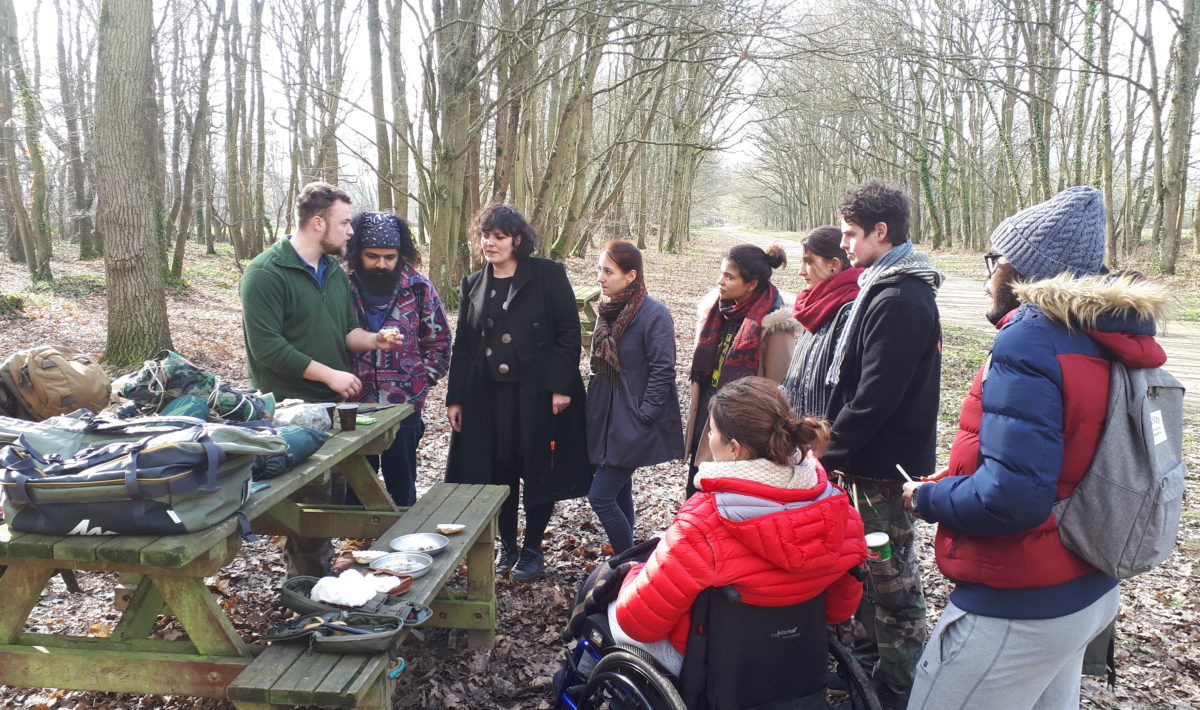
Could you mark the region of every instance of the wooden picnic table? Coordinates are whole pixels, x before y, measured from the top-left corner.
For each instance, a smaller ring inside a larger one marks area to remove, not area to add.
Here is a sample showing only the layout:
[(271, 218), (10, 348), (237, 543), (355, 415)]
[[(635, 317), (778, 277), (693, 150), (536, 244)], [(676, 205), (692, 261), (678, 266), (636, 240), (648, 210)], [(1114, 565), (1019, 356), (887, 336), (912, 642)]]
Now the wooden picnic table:
[(601, 288), (597, 285), (587, 285), (573, 288), (577, 308), (580, 314), (582, 344), (585, 350), (589, 350), (591, 345), (591, 337), (596, 325), (597, 315), (595, 308), (601, 294)]
[[(0, 580), (0, 684), (101, 691), (227, 697), (227, 687), (251, 664), (262, 648), (245, 644), (203, 580), (233, 560), (243, 543), (237, 520), (231, 519), (197, 533), (157, 536), (57, 536), (20, 533), (0, 524), (0, 565), (8, 566)], [(379, 420), (374, 425), (360, 425), (355, 432), (336, 432), (317, 453), (291, 471), (269, 481), (270, 486), (253, 494), (243, 510), (255, 532), (320, 537), (378, 538), (401, 518), (402, 511), (395, 507), (364, 457), (382, 452), (393, 440), (400, 421), (412, 412), (409, 405), (399, 405), (370, 414)], [(24, 632), (27, 620), (56, 569), (118, 572), (137, 587), (108, 638)], [(323, 506), (296, 503), (290, 499), (303, 486), (325, 480), (336, 466), (363, 503), (359, 506)], [(158, 614), (174, 614), (187, 634), (187, 640), (168, 641), (148, 639)]]

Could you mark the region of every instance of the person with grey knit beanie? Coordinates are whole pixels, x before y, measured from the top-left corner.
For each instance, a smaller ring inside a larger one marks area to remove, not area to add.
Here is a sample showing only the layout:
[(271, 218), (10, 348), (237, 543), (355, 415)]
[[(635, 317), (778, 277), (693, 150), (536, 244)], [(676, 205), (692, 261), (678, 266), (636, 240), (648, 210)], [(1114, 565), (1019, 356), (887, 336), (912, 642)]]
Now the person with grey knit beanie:
[(1058, 501), (1071, 497), (1087, 476), (1109, 418), (1110, 372), (1116, 361), (1128, 368), (1162, 367), (1167, 355), (1155, 338), (1169, 296), (1160, 285), (1103, 273), (1106, 222), (1103, 195), (1094, 188), (1075, 186), (1003, 220), (991, 235), (992, 251), (985, 255), (989, 318), (997, 327), (995, 339), (966, 396), (945, 470), (934, 476), (904, 484), (902, 495), (909, 512), (937, 527), (933, 549), (940, 573), (954, 585), (917, 666), (908, 706), (912, 710), (951, 708), (1002, 708), (1014, 710), (1078, 710), (1082, 671), (1090, 654), (1110, 648), (1111, 625), (1120, 607), (1119, 582), (1068, 549), (1059, 537), (1054, 509)]
[(987, 318), (996, 325), (1020, 304), (1014, 289), (1015, 284), (1035, 282), (1065, 274), (1078, 277), (1097, 274), (1102, 270), (1105, 252), (1106, 217), (1102, 193), (1094, 188), (1076, 185), (1063, 191), (1046, 201), (1027, 208), (1001, 221), (989, 238), (993, 248), (984, 256), (989, 278), (985, 288), (990, 298)]
[(1045, 202), (1029, 207), (1003, 220), (989, 237), (993, 247), (1029, 282), (1053, 277), (1065, 272), (1078, 276), (1098, 273), (1104, 261), (1106, 217), (1102, 193), (1093, 187), (1077, 186), (1064, 190)]

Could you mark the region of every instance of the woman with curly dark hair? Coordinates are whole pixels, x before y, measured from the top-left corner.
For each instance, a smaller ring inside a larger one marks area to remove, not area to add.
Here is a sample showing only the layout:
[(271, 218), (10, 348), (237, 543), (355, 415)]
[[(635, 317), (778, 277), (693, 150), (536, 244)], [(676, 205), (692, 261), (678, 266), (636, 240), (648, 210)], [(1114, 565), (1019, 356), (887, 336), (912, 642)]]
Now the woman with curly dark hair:
[[(511, 491), (499, 514), (500, 552), (496, 570), (524, 583), (538, 577), (545, 568), (542, 541), (556, 501), (587, 495), (591, 479), (584, 420), (584, 391), (578, 365), (581, 351), (580, 324), (571, 285), (562, 264), (533, 256), (538, 236), (517, 208), (495, 203), (480, 210), (471, 224), (470, 235), (485, 263), (484, 268), (464, 278), (461, 286), (459, 314), (448, 380), (447, 413), (453, 430), (446, 472), (447, 482), (508, 485)], [(522, 480), (526, 521), (523, 548), (517, 546), (517, 512)]]

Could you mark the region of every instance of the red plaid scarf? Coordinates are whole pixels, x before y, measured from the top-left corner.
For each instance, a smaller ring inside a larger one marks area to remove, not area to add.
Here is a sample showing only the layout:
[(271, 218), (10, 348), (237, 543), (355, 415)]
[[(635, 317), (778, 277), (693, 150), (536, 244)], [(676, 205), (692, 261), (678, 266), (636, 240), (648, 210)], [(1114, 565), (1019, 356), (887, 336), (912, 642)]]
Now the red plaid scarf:
[[(758, 373), (760, 361), (759, 354), (762, 327), (761, 322), (776, 306), (780, 299), (779, 291), (772, 283), (738, 305), (730, 301), (718, 300), (710, 310), (701, 328), (694, 353), (690, 380), (703, 383), (710, 381), (715, 370), (720, 365), (718, 387), (726, 383)], [(725, 356), (723, 363), (718, 363), (718, 342), (725, 322), (741, 319), (741, 324)]]

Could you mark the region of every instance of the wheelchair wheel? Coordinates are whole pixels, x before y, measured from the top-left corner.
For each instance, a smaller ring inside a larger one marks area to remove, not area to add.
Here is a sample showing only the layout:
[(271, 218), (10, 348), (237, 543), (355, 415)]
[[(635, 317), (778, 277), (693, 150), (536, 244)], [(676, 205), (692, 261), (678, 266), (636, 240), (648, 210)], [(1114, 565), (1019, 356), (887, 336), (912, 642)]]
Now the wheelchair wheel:
[(829, 634), (829, 651), (834, 671), (844, 682), (847, 688), (844, 692), (830, 691), (831, 704), (837, 703), (833, 706), (847, 710), (883, 710), (875, 692), (873, 683), (864, 670), (844, 644), (837, 638), (836, 634)]
[(593, 670), (578, 706), (579, 710), (687, 710), (678, 692), (670, 680), (656, 668), (653, 662), (626, 650), (614, 650), (603, 656)]

